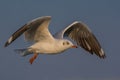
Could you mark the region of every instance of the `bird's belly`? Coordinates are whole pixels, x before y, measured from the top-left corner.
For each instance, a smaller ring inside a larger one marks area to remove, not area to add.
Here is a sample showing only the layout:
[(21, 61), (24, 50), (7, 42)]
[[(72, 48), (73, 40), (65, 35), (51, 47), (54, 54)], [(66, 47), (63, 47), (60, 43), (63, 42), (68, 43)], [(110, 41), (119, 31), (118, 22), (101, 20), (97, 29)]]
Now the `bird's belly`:
[(60, 47), (56, 47), (53, 45), (44, 45), (46, 44), (42, 45), (36, 45), (38, 44), (34, 45), (30, 47), (31, 51), (33, 51), (40, 54), (58, 54), (64, 52), (62, 51), (66, 51), (59, 48)]
[(43, 54), (59, 54), (65, 51), (66, 50), (60, 50), (53, 48), (50, 48), (46, 49), (40, 49), (38, 52), (38, 53)]

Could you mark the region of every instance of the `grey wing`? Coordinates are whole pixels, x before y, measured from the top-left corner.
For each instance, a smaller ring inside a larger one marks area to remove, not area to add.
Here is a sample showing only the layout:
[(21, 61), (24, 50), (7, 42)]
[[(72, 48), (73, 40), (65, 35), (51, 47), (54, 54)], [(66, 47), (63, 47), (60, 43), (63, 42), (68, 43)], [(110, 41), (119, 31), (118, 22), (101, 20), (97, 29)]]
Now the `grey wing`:
[(21, 35), (24, 33), (25, 39), (29, 41), (34, 41), (35, 42), (40, 40), (41, 39), (46, 39), (44, 38), (48, 37), (48, 39), (52, 39), (52, 35), (50, 33), (48, 29), (49, 21), (50, 23), (51, 17), (49, 16), (43, 16), (45, 17), (40, 17), (33, 20), (29, 22), (23, 26), (14, 33), (12, 35), (7, 41), (5, 44), (5, 48), (6, 47), (19, 37)]
[(30, 30), (28, 30), (24, 33), (25, 37), (26, 40), (31, 41), (37, 42), (37, 41), (41, 40), (45, 40), (49, 39), (49, 41), (54, 38), (52, 36), (48, 29), (48, 26), (50, 22), (51, 18), (50, 16), (44, 16), (44, 17), (32, 20), (32, 21), (28, 23), (30, 27), (31, 26), (32, 27), (28, 29)]
[(71, 25), (65, 28), (65, 29), (55, 35), (59, 38), (68, 37), (75, 41), (77, 44), (78, 45), (85, 49), (87, 51), (91, 53), (92, 55), (94, 53), (101, 58), (105, 58), (105, 54), (98, 41), (94, 35), (91, 31), (87, 26), (87, 25), (84, 24), (84, 23), (76, 21), (77, 22), (72, 23)]

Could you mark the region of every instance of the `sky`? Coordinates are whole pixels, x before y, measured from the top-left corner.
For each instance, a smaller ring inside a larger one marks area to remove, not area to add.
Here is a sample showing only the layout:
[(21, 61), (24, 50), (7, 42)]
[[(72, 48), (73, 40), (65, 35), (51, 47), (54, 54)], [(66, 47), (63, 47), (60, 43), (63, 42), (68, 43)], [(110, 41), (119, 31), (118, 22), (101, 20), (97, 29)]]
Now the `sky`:
[[(1, 50), (0, 57), (0, 80), (54, 80), (120, 80), (120, 55), (119, 51), (120, 49), (119, 45), (120, 37), (118, 36), (120, 33), (120, 4), (120, 0), (0, 0), (0, 52)], [(70, 24), (75, 21), (81, 21), (87, 24), (99, 41), (106, 54), (106, 59), (101, 59), (95, 55), (92, 55), (87, 52), (81, 48), (74, 49), (70, 49), (66, 51), (61, 54), (55, 55), (43, 55), (41, 53), (32, 65), (29, 64), (29, 58), (33, 55), (25, 56), (27, 57), (22, 57), (14, 52), (14, 49), (23, 48), (28, 47), (30, 44), (24, 41), (23, 36), (20, 37), (9, 46), (6, 48), (4, 48), (4, 44), (11, 35), (14, 32), (19, 28), (29, 21), (33, 19), (42, 16), (52, 16), (52, 18), (51, 22), (49, 26), (50, 32), (53, 34), (59, 30), (64, 28)]]

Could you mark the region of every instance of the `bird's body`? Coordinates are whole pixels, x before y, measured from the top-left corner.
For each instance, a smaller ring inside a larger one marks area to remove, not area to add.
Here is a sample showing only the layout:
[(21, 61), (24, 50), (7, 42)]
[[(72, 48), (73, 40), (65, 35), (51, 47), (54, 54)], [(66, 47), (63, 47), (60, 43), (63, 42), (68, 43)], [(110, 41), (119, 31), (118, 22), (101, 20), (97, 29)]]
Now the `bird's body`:
[(52, 40), (54, 41), (45, 40), (47, 41), (41, 41), (36, 43), (29, 47), (28, 48), (29, 51), (35, 52), (41, 54), (57, 54), (62, 52), (70, 48), (71, 46), (71, 48), (74, 47), (72, 43), (70, 41), (68, 42), (72, 44), (69, 46), (63, 46), (63, 42), (62, 44), (63, 41), (67, 41), (69, 40), (59, 39), (61, 40), (57, 39)]
[(33, 20), (29, 22), (19, 29), (14, 33), (12, 35), (5, 44), (5, 47), (9, 45), (10, 44), (21, 35), (24, 33), (25, 38), (27, 41), (31, 41), (35, 43), (29, 47), (25, 49), (17, 49), (16, 51), (20, 52), (22, 55), (23, 56), (29, 55), (30, 54), (34, 54), (34, 55), (30, 60), (31, 65), (36, 58), (37, 58), (38, 54), (57, 54), (62, 52), (68, 49), (73, 48), (77, 48), (77, 46), (73, 44), (70, 40), (66, 39), (64, 39), (64, 37), (68, 37), (70, 38), (77, 43), (78, 46), (80, 46), (92, 54), (94, 53), (100, 57), (100, 58), (104, 58), (105, 56), (105, 54), (99, 43), (96, 38), (92, 33), (91, 31), (84, 23), (76, 21), (74, 22), (70, 25), (64, 29), (59, 32), (58, 31), (55, 35), (51, 35), (51, 33), (49, 31), (48, 26), (51, 19), (51, 17), (49, 16), (43, 16), (45, 17), (40, 17)]

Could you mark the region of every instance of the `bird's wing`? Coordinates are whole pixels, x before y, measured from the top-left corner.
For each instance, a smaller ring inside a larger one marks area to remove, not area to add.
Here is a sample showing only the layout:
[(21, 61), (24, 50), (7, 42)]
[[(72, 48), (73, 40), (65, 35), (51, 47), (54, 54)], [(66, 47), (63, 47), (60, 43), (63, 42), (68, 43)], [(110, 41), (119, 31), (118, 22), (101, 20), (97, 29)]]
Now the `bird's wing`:
[(34, 19), (23, 26), (14, 33), (12, 35), (5, 44), (5, 48), (6, 47), (10, 44), (21, 35), (24, 33), (25, 38), (27, 41), (31, 41), (36, 42), (40, 40), (44, 40), (49, 39), (49, 40), (53, 39), (53, 38), (48, 29), (49, 21), (50, 23), (51, 17), (49, 16), (44, 16), (42, 17), (41, 17)]
[(55, 34), (55, 37), (58, 38), (68, 37), (75, 41), (77, 44), (78, 45), (85, 49), (87, 51), (91, 53), (91, 54), (95, 53), (97, 55), (101, 58), (105, 58), (105, 54), (98, 41), (94, 35), (91, 31), (87, 26), (86, 24), (85, 26), (85, 24), (81, 22), (76, 21), (74, 22), (70, 25), (61, 31)]

